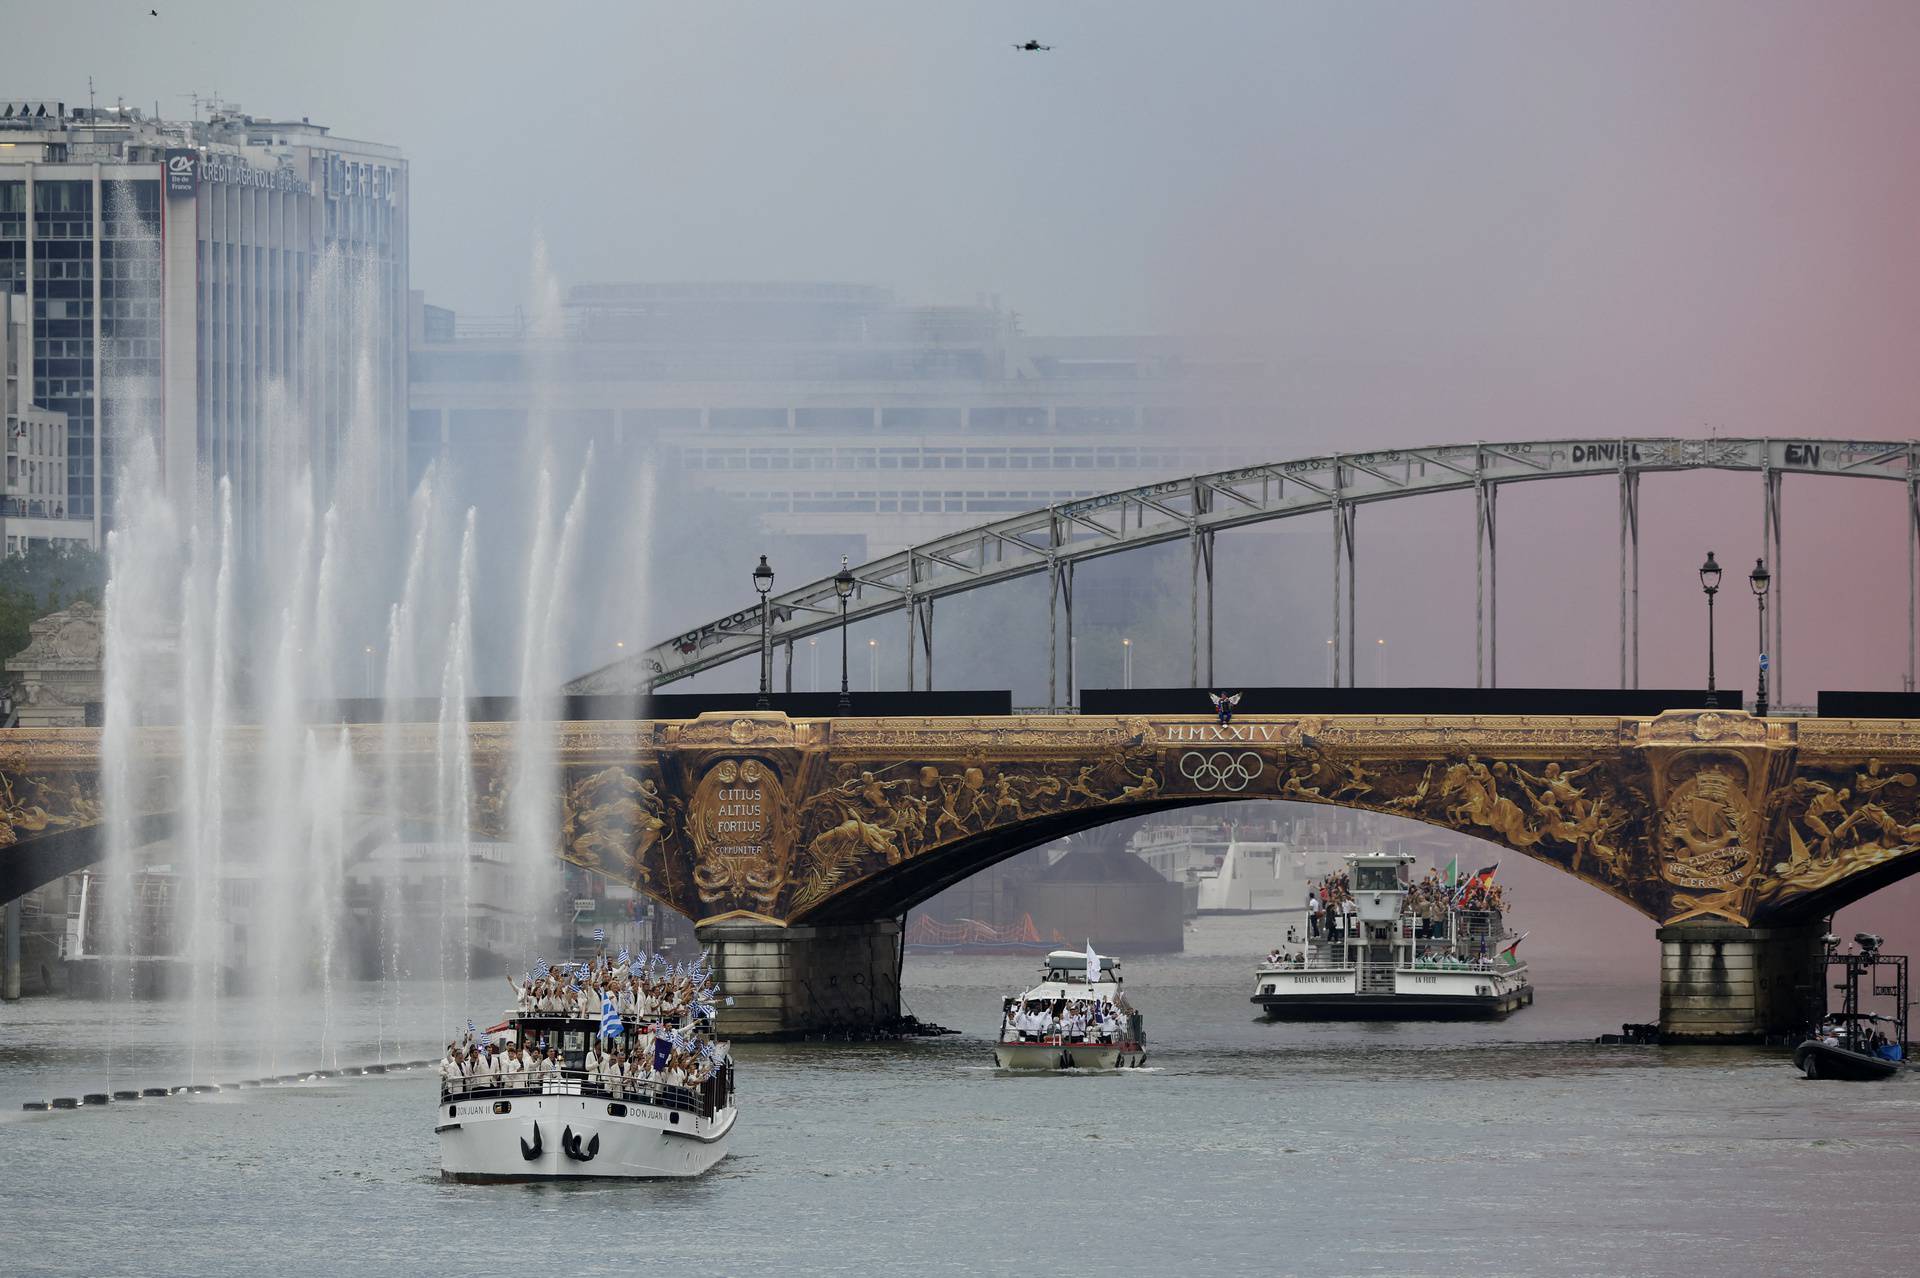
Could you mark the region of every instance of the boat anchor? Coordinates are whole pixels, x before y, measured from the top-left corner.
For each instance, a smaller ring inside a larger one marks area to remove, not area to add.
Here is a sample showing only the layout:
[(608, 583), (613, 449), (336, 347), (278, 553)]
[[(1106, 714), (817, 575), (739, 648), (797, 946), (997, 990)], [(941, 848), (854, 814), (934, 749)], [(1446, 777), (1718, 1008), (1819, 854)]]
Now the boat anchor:
[(563, 1130), (562, 1141), (563, 1151), (572, 1159), (583, 1162), (592, 1161), (597, 1155), (600, 1145), (600, 1137), (596, 1132), (583, 1151), (580, 1136), (573, 1134), (570, 1125)]
[(539, 1159), (543, 1152), (539, 1126), (537, 1121), (534, 1125), (534, 1136), (531, 1147), (523, 1136), (519, 1141), (524, 1160), (531, 1161)]

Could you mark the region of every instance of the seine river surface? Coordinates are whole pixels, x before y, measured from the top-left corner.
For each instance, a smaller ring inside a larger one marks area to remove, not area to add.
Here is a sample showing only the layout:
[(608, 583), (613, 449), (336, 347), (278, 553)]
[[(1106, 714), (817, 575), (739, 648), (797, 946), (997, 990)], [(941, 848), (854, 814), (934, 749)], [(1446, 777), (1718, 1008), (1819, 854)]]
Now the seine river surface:
[[(252, 1034), (272, 1010), (234, 1001), (222, 1009), (230, 1060), (189, 1059), (183, 1006), (118, 1007), (38, 998), (0, 1007), (0, 1272), (11, 1274), (635, 1274), (660, 1276), (1059, 1272), (1151, 1274), (1782, 1274), (1835, 1265), (1868, 1274), (1914, 1273), (1912, 1230), (1920, 1192), (1920, 1080), (1861, 1085), (1802, 1081), (1779, 1051), (1595, 1046), (1593, 1035), (1654, 1015), (1656, 991), (1563, 964), (1537, 965), (1538, 1003), (1499, 1025), (1268, 1025), (1252, 1018), (1249, 958), (1267, 939), (1257, 921), (1207, 921), (1181, 956), (1127, 961), (1128, 987), (1146, 1013), (1152, 1069), (1123, 1075), (999, 1076), (988, 1063), (999, 1000), (1033, 975), (1029, 959), (908, 959), (910, 1009), (962, 1034), (900, 1045), (743, 1047), (737, 1051), (742, 1114), (729, 1159), (698, 1182), (469, 1187), (440, 1183), (432, 1124), (437, 1085), (426, 1071), (122, 1104), (72, 1113), (22, 1114), (21, 1100), (261, 1073)], [(354, 987), (335, 1016), (342, 1063), (389, 1057), (393, 1012), (373, 987)], [(440, 985), (407, 986), (400, 1057), (430, 1057), (445, 1043)], [(455, 1024), (500, 1006), (498, 983), (444, 1013)], [(318, 1016), (306, 1015), (296, 1032), (319, 1044)]]

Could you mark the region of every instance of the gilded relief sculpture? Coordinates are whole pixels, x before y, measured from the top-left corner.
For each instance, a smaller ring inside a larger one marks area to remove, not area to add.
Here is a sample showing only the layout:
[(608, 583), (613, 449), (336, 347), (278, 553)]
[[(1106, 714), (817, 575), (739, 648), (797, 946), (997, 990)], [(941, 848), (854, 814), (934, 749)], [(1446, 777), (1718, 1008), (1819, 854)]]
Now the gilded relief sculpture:
[[(784, 924), (820, 914), (848, 889), (930, 856), (985, 864), (1060, 828), (1169, 806), (1259, 797), (1363, 808), (1460, 831), (1559, 866), (1664, 923), (1805, 921), (1920, 863), (1920, 721), (1754, 720), (1739, 712), (1675, 711), (1650, 720), (1603, 717), (1218, 716), (792, 720), (775, 712), (656, 722), (557, 725), (563, 772), (554, 815), (556, 856), (649, 894), (698, 920), (738, 916)], [(96, 732), (17, 729), (0, 737), (0, 849), (101, 822)], [(512, 725), (474, 724), (473, 831), (492, 838), (507, 830)], [(428, 731), (356, 730), (352, 746), (371, 777), (427, 753)], [(165, 787), (141, 803), (143, 813), (164, 814)], [(166, 730), (154, 731), (154, 753), (166, 757)]]

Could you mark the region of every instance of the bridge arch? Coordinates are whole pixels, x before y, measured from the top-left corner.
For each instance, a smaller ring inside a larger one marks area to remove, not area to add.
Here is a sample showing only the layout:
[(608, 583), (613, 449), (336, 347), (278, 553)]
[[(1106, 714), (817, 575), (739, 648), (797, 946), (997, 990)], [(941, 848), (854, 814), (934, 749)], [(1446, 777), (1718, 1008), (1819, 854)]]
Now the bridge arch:
[(1512, 853), (1552, 866), (1615, 898), (1645, 916), (1646, 906), (1614, 885), (1598, 882), (1571, 870), (1565, 860), (1441, 822), (1357, 804), (1290, 798), (1275, 793), (1250, 796), (1180, 797), (1154, 802), (1115, 805), (1087, 811), (1057, 814), (1003, 830), (990, 831), (951, 843), (926, 856), (886, 867), (789, 920), (799, 925), (838, 925), (900, 915), (951, 886), (1020, 853), (1067, 836), (1156, 813), (1242, 802), (1299, 802), (1311, 806), (1394, 815), (1421, 825), (1466, 835), (1495, 855)]

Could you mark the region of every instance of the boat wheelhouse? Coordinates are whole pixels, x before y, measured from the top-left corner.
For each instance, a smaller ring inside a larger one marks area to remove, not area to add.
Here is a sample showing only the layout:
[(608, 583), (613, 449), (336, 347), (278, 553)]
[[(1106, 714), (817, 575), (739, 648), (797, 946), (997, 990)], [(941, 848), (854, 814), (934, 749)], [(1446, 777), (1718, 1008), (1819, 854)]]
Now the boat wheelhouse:
[(1411, 875), (1417, 858), (1410, 854), (1373, 852), (1347, 855), (1348, 898), (1326, 912), (1317, 935), (1274, 953), (1257, 970), (1253, 1001), (1272, 1019), (1427, 1019), (1501, 1017), (1533, 1002), (1528, 966), (1515, 953), (1518, 939), (1509, 935), (1498, 908), (1464, 908), (1451, 888), (1445, 901), (1416, 906)]
[(1119, 960), (1098, 955), (1090, 949), (1084, 953), (1058, 949), (1046, 955), (1038, 985), (1003, 1001), (1003, 1019), (994, 1055), (997, 1067), (1010, 1070), (1113, 1070), (1144, 1065), (1144, 1019), (1126, 998)]
[[(589, 1050), (619, 1050), (636, 1059), (651, 1060), (669, 1030), (663, 1025), (625, 1025), (616, 1037), (602, 1037), (600, 1019), (536, 1012), (513, 1015), (489, 1033), (518, 1053), (551, 1050), (557, 1058), (550, 1069), (510, 1071), (477, 1079), (444, 1078), (434, 1132), (440, 1137), (443, 1179), (477, 1182), (599, 1178), (675, 1178), (701, 1175), (726, 1156), (728, 1139), (737, 1117), (732, 1060), (722, 1058), (702, 1081), (691, 1081), (670, 1070), (634, 1077), (588, 1067)], [(706, 1022), (688, 1018), (670, 1031), (682, 1041), (710, 1039)]]

